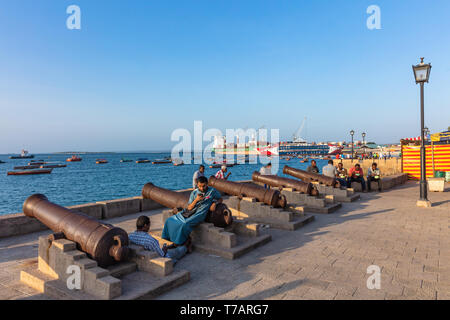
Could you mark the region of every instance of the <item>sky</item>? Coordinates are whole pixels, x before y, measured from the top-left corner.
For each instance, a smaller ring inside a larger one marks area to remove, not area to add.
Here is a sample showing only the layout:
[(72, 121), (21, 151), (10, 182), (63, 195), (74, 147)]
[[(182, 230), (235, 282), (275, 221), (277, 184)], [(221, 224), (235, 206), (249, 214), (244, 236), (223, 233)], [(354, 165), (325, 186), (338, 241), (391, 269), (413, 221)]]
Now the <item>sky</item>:
[[(195, 120), (203, 121), (203, 129), (260, 128), (279, 129), (281, 140), (290, 140), (306, 116), (306, 125), (301, 135), (309, 141), (350, 141), (350, 129), (356, 130), (355, 139), (360, 139), (363, 131), (367, 133), (366, 140), (381, 143), (395, 143), (405, 137), (414, 137), (420, 134), (419, 86), (414, 83), (412, 67), (422, 57), (433, 66), (429, 83), (425, 85), (425, 122), (432, 132), (445, 131), (450, 124), (450, 1), (383, 0), (306, 0), (181, 0), (177, 1), (157, 0), (128, 1), (80, 0), (0, 0), (0, 153), (18, 153), (23, 147), (34, 153), (66, 151), (104, 151), (169, 150), (178, 142), (170, 141), (174, 129), (184, 128), (192, 132)], [(78, 5), (81, 11), (81, 30), (69, 30), (66, 25), (68, 5)], [(378, 5), (381, 13), (381, 29), (368, 30), (369, 5)]]

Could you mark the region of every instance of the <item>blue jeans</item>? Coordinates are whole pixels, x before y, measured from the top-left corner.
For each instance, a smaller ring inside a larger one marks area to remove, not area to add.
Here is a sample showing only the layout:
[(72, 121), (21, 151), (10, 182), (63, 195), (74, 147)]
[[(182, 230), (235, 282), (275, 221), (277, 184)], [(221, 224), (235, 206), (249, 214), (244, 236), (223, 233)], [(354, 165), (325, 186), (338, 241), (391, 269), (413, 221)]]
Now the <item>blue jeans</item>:
[(347, 179), (343, 178), (337, 178), (336, 180), (339, 182), (341, 186), (345, 187), (349, 187), (348, 184)]
[(175, 248), (171, 249), (168, 249), (167, 252), (166, 257), (170, 258), (173, 260), (174, 264), (179, 260), (185, 255), (187, 251), (187, 247), (183, 245), (184, 246), (179, 246)]
[(363, 177), (355, 177), (357, 178), (351, 177), (349, 180), (348, 186), (349, 185), (350, 187), (352, 182), (357, 182), (361, 183), (362, 189), (363, 192), (365, 189), (365, 181)]

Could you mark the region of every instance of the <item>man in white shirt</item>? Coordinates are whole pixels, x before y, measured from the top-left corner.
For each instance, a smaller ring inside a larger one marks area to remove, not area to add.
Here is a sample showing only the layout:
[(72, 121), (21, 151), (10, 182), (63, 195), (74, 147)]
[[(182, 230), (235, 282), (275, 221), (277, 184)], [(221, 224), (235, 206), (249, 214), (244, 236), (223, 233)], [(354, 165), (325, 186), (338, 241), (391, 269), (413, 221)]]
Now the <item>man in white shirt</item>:
[(329, 160), (327, 165), (322, 168), (322, 174), (328, 177), (330, 177), (335, 178), (337, 174), (337, 171), (333, 164), (333, 160)]
[(196, 189), (197, 187), (197, 181), (200, 176), (204, 176), (204, 173), (205, 169), (204, 165), (200, 165), (199, 168), (200, 169), (196, 171), (193, 176), (193, 189)]

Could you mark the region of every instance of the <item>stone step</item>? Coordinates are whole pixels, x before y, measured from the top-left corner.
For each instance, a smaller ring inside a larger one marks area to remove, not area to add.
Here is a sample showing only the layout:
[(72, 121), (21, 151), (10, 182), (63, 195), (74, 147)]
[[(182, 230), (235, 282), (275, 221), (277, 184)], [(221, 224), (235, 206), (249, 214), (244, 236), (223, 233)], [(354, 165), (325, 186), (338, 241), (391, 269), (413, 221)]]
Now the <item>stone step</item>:
[(107, 268), (110, 273), (111, 276), (115, 277), (120, 278), (131, 273), (136, 271), (137, 269), (137, 264), (134, 262), (123, 262), (125, 263), (120, 263), (109, 267)]
[(176, 271), (165, 277), (157, 277), (153, 276), (148, 273), (140, 271), (134, 272), (123, 277), (122, 278), (122, 295), (112, 300), (144, 300), (153, 299), (163, 293), (173, 289), (182, 285), (190, 280), (190, 272), (182, 270), (180, 271)]

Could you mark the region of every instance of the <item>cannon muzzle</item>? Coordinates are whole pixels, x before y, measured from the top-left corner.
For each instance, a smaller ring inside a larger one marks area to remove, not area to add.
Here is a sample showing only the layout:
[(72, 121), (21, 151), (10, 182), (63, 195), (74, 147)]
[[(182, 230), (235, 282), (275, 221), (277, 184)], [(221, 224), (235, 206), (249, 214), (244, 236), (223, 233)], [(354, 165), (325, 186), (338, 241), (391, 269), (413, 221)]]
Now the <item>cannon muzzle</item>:
[(297, 178), (305, 182), (311, 182), (315, 181), (325, 185), (338, 188), (340, 187), (340, 183), (339, 182), (336, 178), (329, 177), (319, 174), (313, 173), (298, 169), (293, 168), (288, 166), (284, 166), (283, 171), (284, 174), (287, 174)]
[(285, 208), (287, 204), (286, 197), (280, 193), (280, 191), (272, 189), (266, 189), (258, 185), (253, 184), (249, 183), (241, 183), (218, 179), (213, 176), (210, 176), (208, 184), (211, 186), (222, 192), (232, 195), (243, 197), (248, 197), (255, 198), (259, 201), (271, 206)]
[(61, 233), (69, 240), (76, 242), (79, 248), (93, 259), (97, 261), (100, 267), (106, 267), (120, 261), (125, 261), (128, 257), (129, 252), (128, 243), (128, 234), (122, 229), (108, 224), (102, 223), (80, 212), (75, 212), (51, 202), (42, 194), (34, 194), (25, 201), (23, 207), (23, 211), (25, 215), (37, 219), (56, 233)]
[(305, 182), (287, 178), (280, 177), (275, 175), (261, 175), (259, 172), (255, 171), (252, 176), (253, 181), (269, 185), (273, 187), (286, 188), (290, 188), (294, 190), (294, 191), (298, 191), (302, 193), (314, 196), (318, 196), (318, 191), (314, 187), (312, 183)]

